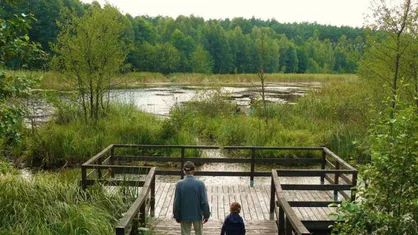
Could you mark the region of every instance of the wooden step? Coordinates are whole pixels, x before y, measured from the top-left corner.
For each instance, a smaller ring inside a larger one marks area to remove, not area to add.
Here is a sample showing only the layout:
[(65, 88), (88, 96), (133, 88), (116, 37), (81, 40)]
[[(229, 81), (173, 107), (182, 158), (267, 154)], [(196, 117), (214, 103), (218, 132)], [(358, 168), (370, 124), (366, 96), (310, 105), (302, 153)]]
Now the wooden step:
[[(277, 235), (277, 229), (274, 221), (270, 220), (266, 220), (264, 221), (250, 221), (246, 222), (246, 234), (250, 235), (252, 234), (256, 235), (258, 234), (269, 235), (273, 235), (273, 234)], [(154, 234), (163, 235), (176, 235), (180, 234), (180, 225), (173, 219), (163, 219), (159, 218), (151, 223), (155, 226), (151, 229), (154, 231)], [(208, 221), (204, 226), (204, 235), (210, 235), (214, 234), (219, 235), (221, 230), (222, 225), (222, 221), (217, 219), (213, 219)], [(191, 233), (194, 234), (194, 232)]]

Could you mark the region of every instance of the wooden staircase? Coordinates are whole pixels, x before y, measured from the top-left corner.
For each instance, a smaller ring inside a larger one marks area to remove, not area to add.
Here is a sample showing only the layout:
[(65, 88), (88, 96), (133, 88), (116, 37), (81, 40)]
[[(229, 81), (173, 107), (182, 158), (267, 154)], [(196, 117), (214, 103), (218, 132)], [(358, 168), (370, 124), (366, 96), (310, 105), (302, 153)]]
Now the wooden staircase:
[[(266, 220), (262, 221), (245, 221), (246, 229), (246, 235), (256, 235), (260, 234), (267, 235), (276, 235), (278, 234), (276, 225), (274, 220)], [(180, 225), (173, 219), (161, 218), (157, 218), (152, 224), (155, 226), (152, 228), (153, 234), (160, 235), (180, 235)], [(214, 219), (208, 221), (204, 226), (204, 235), (219, 235), (221, 231), (222, 221), (218, 219)], [(195, 234), (193, 230), (191, 234)]]

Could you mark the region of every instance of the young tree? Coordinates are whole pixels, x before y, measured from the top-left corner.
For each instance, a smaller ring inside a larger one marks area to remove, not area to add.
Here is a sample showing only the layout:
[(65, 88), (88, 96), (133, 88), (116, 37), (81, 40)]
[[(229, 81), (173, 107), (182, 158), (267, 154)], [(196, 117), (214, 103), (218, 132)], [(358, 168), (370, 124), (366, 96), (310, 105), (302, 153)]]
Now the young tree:
[(267, 103), (265, 97), (265, 83), (266, 77), (264, 69), (266, 57), (266, 46), (267, 28), (262, 28), (259, 32), (258, 46), (258, 50), (261, 62), (259, 67), (259, 71), (257, 74), (260, 80), (261, 84), (261, 94), (263, 106), (264, 114), (264, 118), (266, 123), (268, 122), (267, 111)]
[[(384, 84), (390, 89), (391, 97), (391, 104), (392, 110), (395, 110), (396, 102), (399, 91), (399, 84), (402, 77), (405, 80), (410, 80), (402, 66), (405, 60), (407, 54), (416, 53), (416, 49), (412, 46), (416, 44), (417, 36), (418, 8), (418, 4), (417, 0), (403, 0), (401, 3), (392, 1), (379, 0), (374, 7), (373, 17), (369, 24), (369, 28), (373, 33), (369, 35), (368, 40), (370, 47), (366, 52), (360, 64), (360, 72), (361, 76), (372, 79), (377, 80), (379, 84)], [(393, 117), (393, 113), (389, 114)]]
[(80, 102), (83, 109), (84, 117), (86, 122), (90, 119), (99, 119), (105, 107), (103, 100), (105, 89), (111, 87), (111, 77), (120, 70), (129, 49), (122, 36), (125, 25), (122, 16), (117, 9), (109, 5), (105, 5), (103, 9), (96, 5), (91, 5), (85, 12), (83, 16), (79, 17), (74, 13), (67, 12), (65, 17), (67, 21), (63, 24), (59, 23), (60, 32), (58, 36), (57, 43), (52, 47), (56, 55), (53, 60), (54, 67), (65, 72), (68, 81), (73, 87), (77, 87)]

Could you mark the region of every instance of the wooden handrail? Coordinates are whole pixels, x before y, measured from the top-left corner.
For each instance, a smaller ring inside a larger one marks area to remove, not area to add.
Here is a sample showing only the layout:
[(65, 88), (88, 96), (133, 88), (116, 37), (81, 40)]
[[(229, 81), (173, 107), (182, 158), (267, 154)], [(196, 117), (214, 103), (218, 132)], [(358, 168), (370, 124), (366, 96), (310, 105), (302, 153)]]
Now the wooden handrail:
[(325, 147), (323, 147), (323, 151), (329, 156), (336, 160), (336, 161), (340, 163), (339, 164), (347, 169), (355, 171), (357, 170), (349, 164), (334, 153), (332, 151)]
[(150, 145), (128, 144), (113, 144), (114, 149), (115, 148), (127, 147), (136, 148), (173, 148), (182, 149), (180, 148), (189, 149), (217, 149), (238, 150), (243, 150), (247, 149), (248, 150), (252, 149), (261, 150), (319, 150), (323, 150), (323, 147), (276, 147), (254, 146), (218, 146), (196, 145)]
[[(286, 215), (286, 220), (291, 226), (293, 231), (298, 235), (307, 235), (311, 234), (301, 221), (296, 215), (294, 211), (287, 201), (286, 201), (284, 197), (278, 197), (278, 204), (281, 210), (283, 210), (285, 215)], [(291, 232), (287, 232), (288, 227), (286, 225), (286, 234), (292, 234)]]
[[(284, 227), (284, 223), (286, 220), (286, 224), (291, 226), (293, 231), (298, 235), (306, 235), (310, 234), (310, 233), (297, 216), (292, 208), (286, 200), (282, 194), (282, 187), (279, 181), (277, 170), (273, 169), (272, 172), (272, 189), (275, 193), (270, 195), (272, 196), (270, 206), (273, 206), (273, 201), (275, 201), (274, 196), (277, 197), (277, 201), (274, 205), (276, 206), (275, 212), (276, 212), (277, 223), (279, 227), (279, 234), (291, 234), (289, 226)], [(271, 207), (269, 211), (273, 211)], [(286, 218), (281, 218), (285, 215)], [(277, 209), (278, 206), (278, 211)]]
[(112, 149), (114, 145), (112, 144), (110, 145), (100, 152), (91, 158), (86, 162), (82, 165), (85, 166), (83, 165), (88, 165), (95, 162), (97, 160), (103, 156), (101, 155), (103, 155), (108, 151)]
[[(118, 224), (116, 227), (116, 235), (124, 235), (129, 231), (131, 230), (131, 224), (132, 222), (138, 214), (146, 202), (150, 192), (153, 191), (151, 187), (155, 178), (155, 172), (156, 168), (152, 167), (149, 171), (146, 177), (145, 182), (138, 196), (138, 197), (131, 206), (126, 213), (123, 218), (120, 219)], [(153, 196), (152, 194), (151, 197)], [(145, 215), (140, 215), (143, 216)]]

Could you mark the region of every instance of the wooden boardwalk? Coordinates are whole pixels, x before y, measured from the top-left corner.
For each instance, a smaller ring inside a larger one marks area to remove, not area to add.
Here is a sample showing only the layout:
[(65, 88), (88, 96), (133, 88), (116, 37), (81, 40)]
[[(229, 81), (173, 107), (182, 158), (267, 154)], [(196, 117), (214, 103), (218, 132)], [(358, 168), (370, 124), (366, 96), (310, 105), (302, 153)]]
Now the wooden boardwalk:
[[(263, 234), (268, 235), (273, 234), (277, 234), (277, 227), (274, 218), (270, 218), (269, 208), (270, 204), (270, 183), (263, 185), (255, 185), (253, 188), (248, 185), (235, 185), (231, 186), (221, 185), (206, 185), (208, 198), (211, 210), (211, 217), (208, 223), (204, 226), (205, 234), (219, 234), (224, 217), (229, 214), (229, 205), (234, 201), (239, 202), (242, 206), (241, 215), (246, 223), (247, 234)], [(156, 205), (154, 222), (155, 226), (154, 230), (156, 234), (180, 234), (180, 226), (172, 219), (173, 203), (175, 187), (175, 183), (166, 183), (158, 182), (156, 185)], [(288, 190), (283, 192), (287, 201), (327, 201), (332, 200), (333, 195), (331, 191), (298, 191)], [(329, 213), (335, 211), (335, 208), (321, 207), (294, 207), (295, 214), (303, 221), (317, 220), (330, 220)]]
[[(224, 217), (229, 213), (229, 205), (235, 201), (240, 202), (242, 206), (242, 215), (246, 224), (247, 234), (300, 234), (304, 235), (315, 234), (331, 234), (330, 226), (336, 222), (329, 214), (336, 210), (327, 206), (332, 203), (341, 203), (341, 199), (356, 200), (356, 191), (351, 189), (357, 187), (358, 171), (326, 147), (273, 147), (251, 146), (208, 146), (111, 144), (82, 165), (81, 174), (81, 185), (84, 190), (90, 185), (97, 183), (110, 186), (125, 186), (142, 187), (136, 199), (118, 222), (115, 229), (116, 235), (125, 235), (131, 232), (136, 233), (136, 229), (140, 224), (154, 226), (152, 234), (180, 234), (180, 227), (172, 217), (175, 183), (165, 180), (158, 180), (156, 176), (181, 176), (181, 169), (157, 169), (156, 167), (144, 166), (138, 163), (149, 162), (163, 163), (172, 162), (181, 167), (186, 160), (201, 164), (241, 164), (247, 164), (248, 167), (238, 168), (207, 169), (197, 171), (196, 176), (221, 177), (216, 181), (206, 182), (208, 198), (212, 215), (204, 230), (206, 235), (219, 234)], [(230, 176), (235, 177), (248, 177), (250, 182), (254, 182), (255, 177), (269, 177), (268, 182), (258, 182), (254, 188), (240, 182), (229, 183), (221, 178)], [(270, 158), (266, 151), (290, 151), (295, 158)], [(230, 151), (246, 151), (250, 154), (245, 157), (234, 157), (228, 156)], [(202, 153), (209, 150), (220, 153), (208, 156), (196, 155), (197, 151)], [(271, 167), (271, 171), (256, 171), (258, 166)], [(161, 149), (169, 149), (168, 153), (176, 153), (159, 156), (154, 153), (166, 153)], [(299, 153), (304, 152), (313, 157), (305, 157)], [(300, 169), (287, 166), (300, 166), (308, 167)], [(154, 221), (148, 224), (146, 218)], [(270, 216), (270, 210), (275, 211)], [(136, 177), (130, 178), (130, 174)]]

